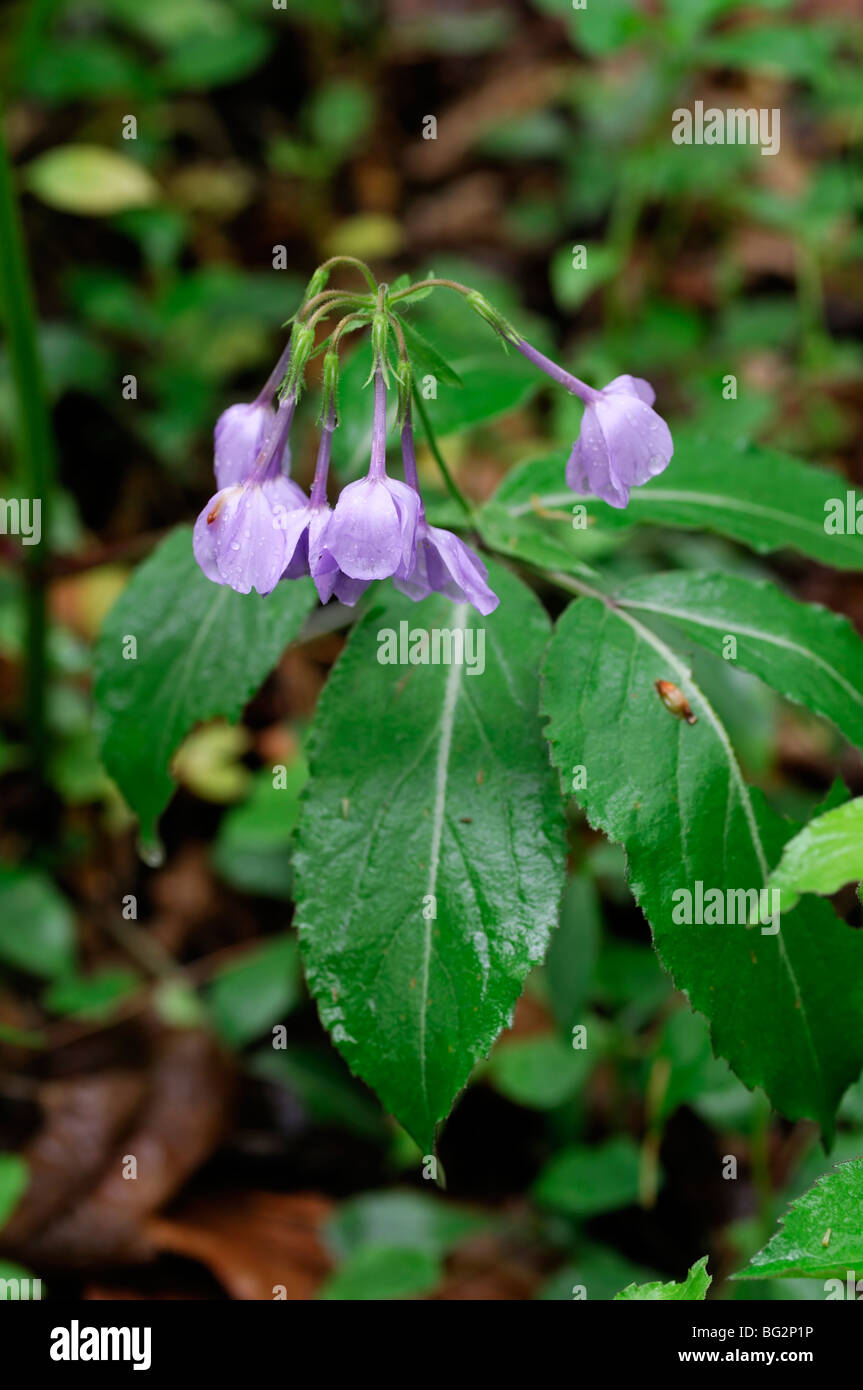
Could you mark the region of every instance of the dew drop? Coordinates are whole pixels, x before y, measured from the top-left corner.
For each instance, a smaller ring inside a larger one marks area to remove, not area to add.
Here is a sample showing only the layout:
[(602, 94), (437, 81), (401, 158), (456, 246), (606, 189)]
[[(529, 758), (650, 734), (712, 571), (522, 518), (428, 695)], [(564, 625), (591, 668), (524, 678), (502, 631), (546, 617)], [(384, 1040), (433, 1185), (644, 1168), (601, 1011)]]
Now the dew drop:
[(150, 842), (139, 839), (137, 843), (137, 852), (143, 863), (152, 868), (161, 867), (165, 861), (165, 852), (163, 844), (158, 839)]

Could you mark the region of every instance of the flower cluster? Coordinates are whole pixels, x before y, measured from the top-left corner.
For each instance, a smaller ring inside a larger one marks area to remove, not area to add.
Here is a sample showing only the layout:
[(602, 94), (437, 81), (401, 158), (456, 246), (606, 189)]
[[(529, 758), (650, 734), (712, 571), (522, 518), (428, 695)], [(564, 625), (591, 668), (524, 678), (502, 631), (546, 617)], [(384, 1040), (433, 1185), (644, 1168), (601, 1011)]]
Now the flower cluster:
[[(454, 533), (429, 525), (420, 493), (411, 419), (410, 372), (402, 335), (398, 378), (404, 482), (388, 476), (386, 461), (389, 326), (399, 326), (386, 302), (386, 286), (365, 297), (322, 290), (327, 275), (317, 272), (287, 347), (256, 401), (233, 405), (219, 417), (215, 431), (215, 472), (218, 489), (200, 513), (194, 531), (194, 555), (207, 578), (243, 593), (269, 594), (280, 581), (311, 575), (322, 603), (334, 598), (352, 607), (372, 581), (391, 577), (396, 588), (416, 601), (436, 591), (489, 615), (498, 605), (481, 558)], [(624, 374), (601, 390), (588, 387), (528, 344), (480, 295), (452, 282), (439, 282), (464, 294), (469, 304), (524, 356), (584, 402), (583, 420), (566, 469), (567, 484), (579, 495), (596, 495), (614, 507), (626, 507), (631, 489), (665, 469), (674, 451), (668, 426), (652, 408), (654, 393), (647, 381)], [(367, 476), (344, 487), (332, 508), (326, 496), (334, 430), (337, 426), (338, 337), (353, 322), (372, 326), (374, 407), (371, 452)], [(334, 332), (324, 364), (324, 403), (314, 479), (308, 496), (290, 477), (289, 435), (318, 317), (343, 304), (353, 310)], [(277, 383), (281, 386), (278, 403), (273, 403)]]
[(352, 607), (373, 580), (391, 577), (402, 592), (417, 600), (437, 591), (472, 605), (485, 616), (499, 603), (488, 585), (486, 568), (478, 556), (455, 534), (428, 524), (420, 495), (410, 413), (406, 412), (401, 432), (405, 482), (389, 477), (386, 468), (387, 386), (382, 366), (374, 371), (374, 414), (370, 466), (366, 477), (345, 486), (332, 509), (325, 495), (336, 419), (332, 403), (323, 419), (314, 479), (308, 498), (284, 470), (289, 464), (288, 436), (297, 397), (292, 390), (275, 410), (267, 399), (228, 408), (216, 425), (216, 477), (221, 486), (199, 514), (194, 533), (194, 554), (207, 578), (243, 593), (269, 594), (280, 580), (311, 575), (322, 603), (333, 597)]

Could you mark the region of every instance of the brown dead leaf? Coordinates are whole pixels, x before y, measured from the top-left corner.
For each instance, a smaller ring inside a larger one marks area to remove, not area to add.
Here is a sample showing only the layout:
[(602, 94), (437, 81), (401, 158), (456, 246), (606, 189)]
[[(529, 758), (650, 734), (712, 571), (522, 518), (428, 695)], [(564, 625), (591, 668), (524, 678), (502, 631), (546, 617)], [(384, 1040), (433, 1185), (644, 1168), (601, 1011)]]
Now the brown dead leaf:
[(157, 1218), (148, 1223), (147, 1234), (150, 1242), (161, 1250), (185, 1256), (205, 1264), (234, 1300), (273, 1300), (279, 1290), (287, 1300), (310, 1300), (332, 1266), (320, 1235), (321, 1226), (333, 1209), (333, 1203), (318, 1194), (285, 1194), (250, 1192), (197, 1200), (184, 1205), (176, 1217)]
[[(124, 1263), (151, 1258), (155, 1252), (144, 1231), (146, 1220), (168, 1202), (212, 1152), (229, 1117), (233, 1074), (222, 1050), (212, 1035), (196, 1030), (168, 1030), (157, 1036), (151, 1068), (140, 1077), (142, 1092), (135, 1096), (136, 1076), (118, 1077), (100, 1092), (81, 1089), (75, 1100), (58, 1101), (41, 1134), (30, 1147), (41, 1155), (39, 1180), (31, 1203), (28, 1193), (3, 1236), (3, 1247), (36, 1268), (86, 1268), (105, 1263)], [(58, 1183), (58, 1202), (43, 1194), (49, 1181)], [(84, 1135), (87, 1100), (93, 1111), (90, 1135)], [(130, 1157), (136, 1160), (137, 1176), (123, 1176)], [(20, 1232), (13, 1245), (8, 1236), (20, 1221)], [(108, 1113), (98, 1116), (100, 1103)]]
[(30, 1184), (1, 1234), (4, 1246), (20, 1246), (62, 1213), (97, 1180), (113, 1147), (146, 1094), (145, 1074), (111, 1071), (64, 1080), (46, 1082), (37, 1093), (43, 1116), (42, 1127), (22, 1152), (30, 1173)]

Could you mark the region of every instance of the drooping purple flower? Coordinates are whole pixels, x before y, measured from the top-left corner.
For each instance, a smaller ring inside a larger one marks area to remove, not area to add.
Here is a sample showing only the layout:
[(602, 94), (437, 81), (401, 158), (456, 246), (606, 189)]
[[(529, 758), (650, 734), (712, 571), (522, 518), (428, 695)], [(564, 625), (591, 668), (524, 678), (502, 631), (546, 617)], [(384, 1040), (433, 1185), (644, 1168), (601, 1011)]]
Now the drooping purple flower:
[[(426, 519), (422, 500), (417, 528), (415, 558), (411, 568), (403, 566), (396, 571), (392, 582), (397, 589), (415, 601), (421, 600), (433, 592), (443, 593), (455, 601), (471, 603), (484, 617), (498, 607), (499, 599), (489, 587), (487, 569), (475, 552), (456, 535), (444, 529), (431, 526)], [(402, 449), (406, 482), (419, 495), (418, 477), (411, 420), (407, 415), (402, 427)]]
[(262, 595), (271, 592), (286, 567), (286, 536), (279, 520), (285, 513), (306, 505), (305, 495), (295, 483), (281, 472), (281, 461), (295, 407), (295, 396), (289, 396), (272, 415), (272, 420), (253, 469), (245, 481), (220, 488), (201, 511), (194, 528), (193, 546), (196, 559), (207, 578), (243, 593), (256, 589)]
[(582, 400), (585, 406), (579, 434), (574, 444), (566, 470), (567, 483), (578, 495), (595, 495), (619, 510), (627, 506), (632, 486), (640, 486), (666, 468), (673, 454), (673, 441), (667, 424), (652, 407), (656, 394), (648, 381), (628, 375), (619, 376), (601, 390), (592, 389), (522, 340), (515, 345), (526, 357)]
[(286, 565), (282, 578), (292, 579), (311, 574), (321, 601), (325, 603), (334, 595), (347, 606), (353, 606), (368, 586), (369, 581), (352, 578), (341, 571), (336, 561), (324, 547), (324, 539), (332, 514), (325, 494), (336, 418), (331, 407), (322, 426), (315, 473), (310, 496), (301, 508), (280, 509), (278, 523), (285, 533)]
[(356, 580), (370, 581), (391, 576), (401, 567), (411, 571), (414, 563), (417, 525), (419, 514), (419, 499), (415, 490), (387, 476), (385, 464), (386, 442), (386, 390), (382, 370), (377, 368), (374, 379), (375, 399), (370, 469), (366, 478), (352, 483), (344, 488), (336, 504), (322, 540), (323, 549), (344, 575)]
[(237, 403), (227, 408), (218, 418), (214, 432), (214, 472), (220, 489), (244, 482), (251, 473), (275, 413), (269, 399), (258, 399), (250, 403)]
[[(273, 391), (283, 377), (290, 355), (290, 341), (284, 349), (257, 398), (251, 403), (237, 403), (229, 407), (219, 416), (214, 429), (214, 471), (219, 489), (245, 482), (255, 467), (260, 452), (276, 414), (272, 404)], [(284, 471), (289, 472), (290, 458), (288, 453), (283, 461)], [(287, 440), (282, 453), (288, 450)]]
[(656, 394), (645, 380), (625, 375), (615, 379), (586, 404), (579, 435), (575, 441), (566, 471), (567, 484), (580, 495), (596, 495), (615, 508), (625, 508), (628, 503), (631, 487), (642, 485), (665, 469), (673, 454), (672, 436), (666, 423), (651, 407)]

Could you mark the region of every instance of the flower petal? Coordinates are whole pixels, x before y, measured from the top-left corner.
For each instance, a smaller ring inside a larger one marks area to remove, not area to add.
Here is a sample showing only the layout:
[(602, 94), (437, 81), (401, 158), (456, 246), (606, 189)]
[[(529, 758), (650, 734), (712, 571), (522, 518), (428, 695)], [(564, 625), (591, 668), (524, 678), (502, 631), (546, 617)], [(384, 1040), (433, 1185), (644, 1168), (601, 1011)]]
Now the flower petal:
[(484, 616), (492, 612), (499, 605), (499, 599), (489, 587), (487, 568), (479, 556), (456, 535), (444, 529), (429, 527), (431, 541), (439, 558), (451, 577), (452, 585), (457, 592), (451, 596), (468, 602)]
[(612, 473), (608, 446), (593, 405), (587, 405), (584, 411), (579, 434), (573, 446), (566, 470), (566, 482), (578, 494), (584, 496), (591, 495), (599, 497), (616, 508), (626, 507), (629, 496), (628, 488), (621, 486), (617, 478)]
[(418, 493), (412, 487), (385, 476), (383, 483), (387, 488), (397, 508), (402, 528), (403, 547), (402, 562), (408, 571), (413, 567), (421, 505)]
[(602, 394), (612, 394), (635, 395), (650, 406), (654, 403), (656, 393), (650, 383), (644, 379), (625, 374), (617, 377), (604, 388)]
[(638, 398), (627, 395), (615, 395), (597, 401), (594, 408), (608, 448), (611, 474), (626, 488), (641, 485), (664, 470), (673, 454), (673, 443), (667, 423), (648, 405)]
[(229, 500), (218, 519), (218, 527), (215, 537), (215, 558), (223, 581), (239, 592), (247, 593), (254, 589), (263, 595), (272, 591), (285, 569), (285, 534), (277, 524), (268, 492), (260, 483), (249, 483), (239, 490), (239, 498)]
[(481, 559), (456, 535), (446, 530), (430, 526), (423, 517), (417, 535), (415, 564), (411, 570), (400, 569), (393, 578), (394, 587), (417, 602), (432, 592), (439, 592), (458, 602), (469, 602), (484, 616), (497, 608), (499, 600), (487, 584), (487, 570)]
[(341, 493), (327, 528), (326, 547), (344, 573), (352, 578), (368, 580), (384, 578), (394, 573), (403, 557), (405, 548), (402, 517), (385, 482), (367, 478), (350, 484)]
[(214, 471), (220, 489), (245, 482), (253, 469), (260, 448), (270, 425), (275, 418), (275, 413), (268, 403), (236, 403), (222, 413), (216, 423), (214, 434)]
[(213, 582), (220, 584), (224, 582), (218, 568), (215, 552), (215, 534), (214, 530), (219, 512), (224, 502), (223, 492), (219, 491), (211, 497), (197, 518), (193, 533), (193, 550), (196, 560), (206, 577)]
[(368, 581), (357, 580), (339, 572), (335, 585), (334, 592), (338, 601), (350, 607), (354, 606), (368, 587)]

